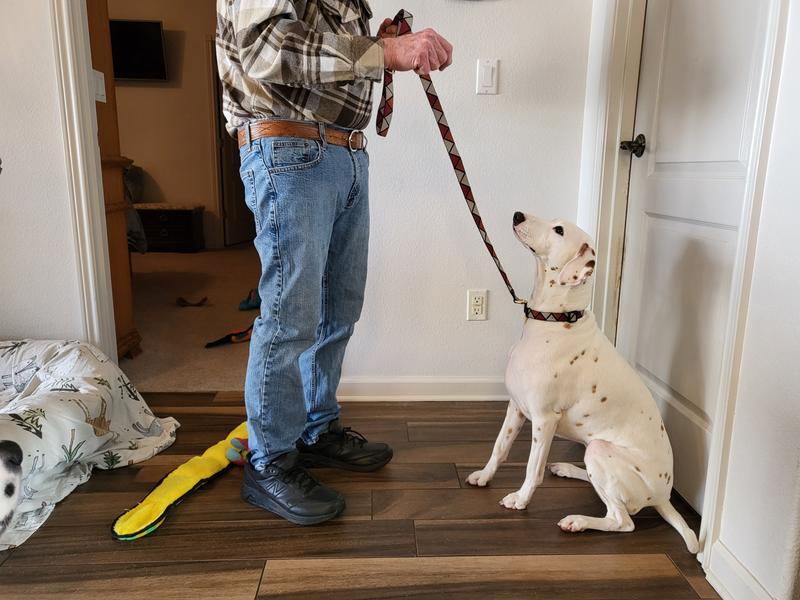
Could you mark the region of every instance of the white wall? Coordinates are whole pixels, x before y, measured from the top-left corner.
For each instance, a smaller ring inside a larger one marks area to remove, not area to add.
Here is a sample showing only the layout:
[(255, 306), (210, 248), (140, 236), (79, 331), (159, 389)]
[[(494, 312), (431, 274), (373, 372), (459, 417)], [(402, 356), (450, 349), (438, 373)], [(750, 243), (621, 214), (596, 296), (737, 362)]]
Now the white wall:
[[(413, 73), (396, 77), (394, 124), (388, 140), (371, 135), (372, 246), (367, 306), (348, 356), (344, 375), (351, 380), (407, 377), (416, 383), (429, 377), (448, 386), (469, 377), (484, 377), (489, 383), (479, 393), (505, 394), (501, 381), (508, 349), (520, 333), (521, 309), (513, 305), (483, 246), (466, 209), (420, 85)], [(581, 134), (591, 1), (585, 0), (546, 2), (443, 0), (439, 1), (407, 0), (402, 4), (416, 16), (416, 28), (436, 27), (455, 44), (455, 64), (435, 79), (489, 231), (519, 293), (527, 296), (532, 279), (531, 259), (511, 235), (510, 222), (515, 209), (571, 219), (576, 218)], [(75, 250), (69, 215), (48, 3), (15, 1), (0, 8), (3, 81), (15, 82), (0, 93), (0, 146), (5, 170), (0, 174), (2, 251), (0, 271), (7, 285), (0, 286), (0, 334), (80, 338)], [(501, 59), (500, 96), (475, 96), (475, 61), (481, 56)], [(489, 288), (489, 322), (465, 322), (466, 288)], [(396, 1), (372, 0), (376, 26), (384, 16), (393, 16), (399, 5)], [(14, 277), (25, 272), (24, 284)]]
[(62, 338), (84, 337), (85, 333), (79, 305), (77, 254), (69, 197), (56, 70), (55, 54), (49, 2), (16, 0), (0, 4), (0, 129), (0, 158), (2, 165), (0, 176), (0, 317), (0, 340), (19, 337)]
[[(732, 436), (732, 446), (725, 490), (725, 507), (722, 515), (720, 538), (723, 548), (712, 554), (712, 569), (726, 573), (731, 583), (737, 578), (728, 568), (737, 561), (771, 597), (789, 600), (796, 573), (800, 541), (800, 320), (796, 299), (800, 298), (797, 227), (800, 222), (800, 184), (797, 177), (796, 137), (800, 129), (800, 31), (800, 7), (795, 2), (790, 7), (789, 24), (758, 236)], [(760, 597), (743, 591), (737, 598)], [(744, 583), (749, 578), (741, 573)]]
[[(521, 309), (512, 302), (484, 247), (467, 210), (418, 78), (412, 74), (396, 75), (394, 115), (389, 138), (378, 138), (370, 124), (372, 242), (367, 299), (364, 314), (347, 356), (345, 378), (362, 377), (480, 377), (501, 380), (508, 350), (521, 331)], [(375, 27), (402, 6), (415, 16), (414, 30), (434, 27), (455, 45), (454, 65), (433, 76), (489, 232), (519, 294), (528, 296), (532, 279), (532, 260), (511, 235), (511, 221), (514, 210), (576, 219), (582, 122), (591, 4), (590, 0), (571, 0), (555, 2), (431, 0), (371, 0)], [(475, 96), (476, 59), (500, 58), (500, 95)], [(489, 321), (465, 322), (467, 288), (489, 288)], [(491, 389), (504, 394), (500, 382)]]

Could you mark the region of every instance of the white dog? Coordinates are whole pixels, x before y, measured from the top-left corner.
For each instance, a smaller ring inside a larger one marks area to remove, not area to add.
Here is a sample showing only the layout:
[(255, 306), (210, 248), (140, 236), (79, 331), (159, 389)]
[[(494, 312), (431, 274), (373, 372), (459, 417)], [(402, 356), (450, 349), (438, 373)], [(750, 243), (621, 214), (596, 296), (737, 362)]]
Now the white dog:
[(21, 475), (22, 451), (17, 443), (10, 441), (0, 441), (0, 536), (10, 524), (19, 500), (21, 483)]
[(575, 225), (561, 221), (548, 222), (517, 212), (513, 220), (516, 237), (533, 252), (539, 269), (521, 340), (512, 348), (506, 372), (506, 384), (512, 399), (488, 464), (468, 477), (468, 484), (484, 486), (491, 481), (527, 418), (532, 422), (532, 446), (525, 479), (520, 489), (502, 498), (501, 505), (513, 509), (525, 509), (543, 477), (550, 446), (555, 435), (585, 444), (585, 469), (566, 463), (550, 464), (550, 470), (557, 476), (575, 478), (590, 482), (608, 510), (604, 518), (576, 515), (565, 516), (558, 524), (564, 531), (575, 532), (591, 529), (606, 531), (633, 531), (634, 524), (630, 516), (650, 505), (681, 534), (690, 552), (698, 552), (698, 538), (670, 503), (673, 471), (673, 454), (658, 408), (644, 383), (599, 329), (591, 312), (587, 311), (592, 287), (586, 284), (594, 270), (596, 260), (590, 237)]

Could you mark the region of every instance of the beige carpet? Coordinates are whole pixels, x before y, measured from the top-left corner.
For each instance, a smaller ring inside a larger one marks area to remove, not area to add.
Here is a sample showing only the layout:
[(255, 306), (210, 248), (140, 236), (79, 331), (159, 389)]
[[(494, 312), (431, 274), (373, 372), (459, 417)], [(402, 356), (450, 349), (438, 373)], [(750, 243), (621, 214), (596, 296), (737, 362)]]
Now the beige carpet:
[[(258, 257), (253, 247), (248, 244), (224, 250), (207, 251), (195, 254), (153, 253), (132, 256), (135, 320), (142, 339), (142, 353), (134, 359), (124, 359), (120, 365), (141, 392), (239, 390), (243, 388), (248, 349), (248, 343), (205, 349), (204, 344), (234, 330), (244, 329), (251, 324), (257, 311), (240, 312), (237, 305), (257, 283), (259, 268)], [(181, 308), (175, 304), (179, 295), (192, 302), (208, 296), (208, 303), (202, 307)]]

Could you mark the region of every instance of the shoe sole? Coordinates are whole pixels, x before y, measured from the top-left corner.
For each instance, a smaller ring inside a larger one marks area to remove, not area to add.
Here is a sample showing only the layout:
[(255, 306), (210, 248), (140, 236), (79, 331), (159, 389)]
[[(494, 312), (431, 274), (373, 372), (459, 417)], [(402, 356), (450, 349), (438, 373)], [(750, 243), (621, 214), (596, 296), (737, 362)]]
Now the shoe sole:
[(357, 472), (373, 472), (378, 470), (390, 462), (393, 457), (393, 451), (390, 451), (386, 458), (378, 463), (367, 465), (357, 465), (318, 455), (309, 453), (300, 453), (298, 458), (303, 467), (328, 467)]
[(294, 524), (303, 526), (319, 524), (330, 520), (336, 517), (342, 513), (345, 507), (344, 501), (340, 508), (330, 513), (313, 516), (301, 516), (293, 514), (271, 499), (263, 496), (263, 492), (255, 493), (245, 486), (242, 487), (241, 498), (246, 502), (276, 515)]

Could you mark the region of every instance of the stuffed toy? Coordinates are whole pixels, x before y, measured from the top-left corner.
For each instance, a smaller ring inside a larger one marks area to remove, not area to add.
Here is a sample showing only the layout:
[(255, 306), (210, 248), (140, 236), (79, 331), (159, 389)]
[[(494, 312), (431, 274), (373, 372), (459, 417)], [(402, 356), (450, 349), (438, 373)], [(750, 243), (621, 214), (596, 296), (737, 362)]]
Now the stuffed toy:
[(241, 466), (245, 465), (248, 449), (246, 423), (242, 423), (229, 434), (226, 439), (207, 449), (202, 455), (193, 457), (163, 478), (149, 494), (135, 507), (127, 511), (117, 518), (112, 527), (112, 534), (115, 539), (123, 541), (132, 541), (151, 534), (165, 521), (169, 512), (191, 493), (225, 471), (231, 464)]

